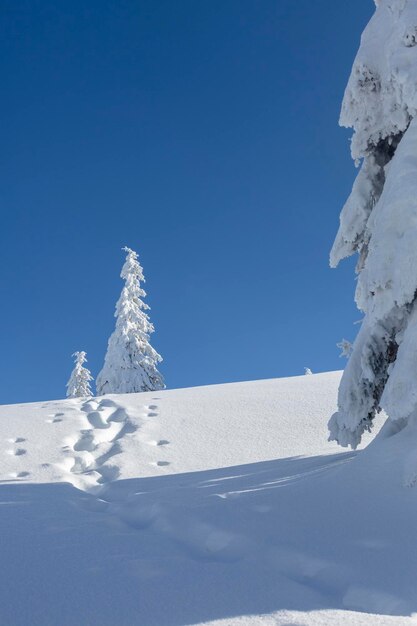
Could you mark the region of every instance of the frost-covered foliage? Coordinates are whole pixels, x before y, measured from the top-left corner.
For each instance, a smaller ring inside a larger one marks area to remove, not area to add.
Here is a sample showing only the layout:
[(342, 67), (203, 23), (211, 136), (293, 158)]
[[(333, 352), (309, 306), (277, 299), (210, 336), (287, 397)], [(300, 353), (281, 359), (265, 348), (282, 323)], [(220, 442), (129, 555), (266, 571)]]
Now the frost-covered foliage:
[(155, 330), (146, 312), (150, 308), (141, 300), (147, 295), (140, 285), (144, 280), (142, 268), (138, 261), (138, 254), (129, 248), (122, 248), (127, 254), (126, 260), (121, 271), (121, 278), (126, 282), (116, 306), (116, 327), (110, 338), (103, 368), (97, 377), (97, 394), (102, 395), (110, 393), (128, 393), (159, 390), (164, 388), (164, 381), (157, 369), (157, 364), (163, 360), (149, 343), (150, 334)]
[(348, 358), (351, 354), (353, 348), (352, 343), (345, 339), (341, 339), (343, 340), (335, 345), (341, 350), (340, 357), (344, 357)]
[(362, 163), (351, 193), (341, 213), (339, 230), (330, 255), (331, 266), (335, 267), (340, 260), (354, 253), (358, 252), (356, 303), (365, 315), (340, 385), (337, 412), (329, 421), (330, 437), (343, 445), (357, 446), (364, 430), (370, 430), (375, 414), (384, 408), (391, 420), (405, 420), (417, 412), (417, 118), (417, 2), (413, 0), (378, 0), (374, 15), (363, 33), (360, 46), (344, 96), (340, 124), (354, 129), (351, 147), (354, 160)]
[(307, 375), (312, 375), (313, 373), (311, 369), (307, 367), (305, 367), (304, 370), (304, 374)]
[(80, 351), (81, 352), (76, 352), (71, 356), (75, 357), (75, 366), (72, 372), (69, 380), (67, 384), (67, 397), (71, 398), (80, 397), (88, 397), (93, 395), (91, 390), (90, 383), (93, 379), (93, 378), (89, 370), (82, 365), (87, 361), (86, 352)]

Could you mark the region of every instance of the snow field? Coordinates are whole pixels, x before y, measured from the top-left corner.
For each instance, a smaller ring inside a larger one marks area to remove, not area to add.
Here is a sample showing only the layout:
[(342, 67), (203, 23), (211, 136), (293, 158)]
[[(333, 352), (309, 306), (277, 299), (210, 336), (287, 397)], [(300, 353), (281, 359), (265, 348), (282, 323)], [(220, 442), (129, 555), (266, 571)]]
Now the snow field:
[(365, 451), (340, 453), (336, 445), (326, 442), (326, 417), (334, 411), (340, 372), (294, 378), (186, 389), (0, 407), (1, 462), (0, 571), (0, 623), (39, 626), (84, 624), (106, 626), (157, 626), (271, 624), (364, 624), (368, 625), (415, 624), (417, 555), (412, 550), (417, 520), (415, 489), (404, 487), (405, 471), (399, 457), (409, 459), (409, 477), (414, 474), (412, 437), (404, 430), (395, 434), (384, 431)]

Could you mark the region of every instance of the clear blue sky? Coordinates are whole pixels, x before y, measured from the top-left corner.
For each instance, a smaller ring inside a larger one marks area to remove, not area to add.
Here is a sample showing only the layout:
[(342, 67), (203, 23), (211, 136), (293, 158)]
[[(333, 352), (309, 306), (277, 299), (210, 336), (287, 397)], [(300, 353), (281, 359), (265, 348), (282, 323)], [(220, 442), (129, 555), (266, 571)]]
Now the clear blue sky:
[(302, 374), (305, 365), (315, 372), (343, 368), (335, 343), (343, 337), (353, 339), (360, 316), (353, 303), (354, 283), (353, 262), (345, 262), (337, 271), (328, 268), (328, 254), (338, 223), (339, 211), (351, 188), (355, 172), (349, 153), (349, 131), (339, 129), (337, 122), (343, 92), (362, 30), (375, 8), (372, 0), (70, 0), (2, 0), (0, 9), (1, 119), (1, 221), (0, 404), (64, 397), (73, 351), (86, 349), (94, 376), (99, 372), (114, 323), (113, 312), (121, 287), (122, 245), (138, 250), (147, 280), (148, 301), (156, 329), (152, 343), (165, 358), (161, 368), (169, 388)]

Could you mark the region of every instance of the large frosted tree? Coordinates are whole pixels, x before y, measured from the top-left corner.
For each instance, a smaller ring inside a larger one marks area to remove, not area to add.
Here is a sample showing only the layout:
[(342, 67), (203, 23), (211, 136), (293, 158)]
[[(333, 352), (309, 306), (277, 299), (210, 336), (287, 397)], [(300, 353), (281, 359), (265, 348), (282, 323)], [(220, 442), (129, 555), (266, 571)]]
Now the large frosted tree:
[(75, 365), (67, 385), (67, 397), (71, 398), (80, 397), (88, 397), (93, 395), (91, 390), (90, 383), (93, 379), (89, 370), (83, 365), (87, 360), (85, 351), (79, 351), (81, 352), (76, 352), (71, 356), (75, 357)]
[(417, 414), (417, 99), (417, 0), (378, 0), (375, 12), (363, 34), (343, 100), (340, 124), (354, 129), (351, 147), (352, 157), (360, 168), (350, 196), (341, 213), (339, 230), (331, 252), (330, 262), (334, 268), (341, 259), (358, 252), (356, 302), (364, 317), (340, 385), (337, 411), (329, 421), (330, 437), (344, 446), (357, 446), (364, 431), (371, 429), (374, 415), (383, 408), (399, 429)]
[(121, 273), (121, 278), (126, 282), (116, 306), (116, 327), (108, 342), (108, 347), (103, 368), (97, 377), (96, 385), (98, 396), (110, 393), (127, 393), (160, 390), (164, 388), (164, 381), (157, 368), (158, 363), (162, 361), (161, 357), (149, 343), (150, 335), (155, 330), (146, 312), (150, 308), (141, 300), (147, 295), (139, 283), (144, 282), (143, 270), (138, 260), (138, 254), (129, 248), (122, 248), (127, 254)]

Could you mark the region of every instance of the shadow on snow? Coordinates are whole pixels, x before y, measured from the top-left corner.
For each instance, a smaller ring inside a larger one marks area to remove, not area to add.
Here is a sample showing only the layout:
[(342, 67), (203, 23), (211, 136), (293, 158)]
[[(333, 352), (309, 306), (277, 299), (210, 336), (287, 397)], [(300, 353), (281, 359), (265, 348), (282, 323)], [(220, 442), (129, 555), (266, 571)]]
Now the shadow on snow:
[(327, 456), (285, 459), (191, 473), (116, 481), (101, 489), (96, 495), (87, 494), (66, 483), (47, 484), (11, 483), (0, 485), (0, 535), (1, 539), (0, 624), (41, 626), (86, 624), (107, 626), (185, 626), (210, 620), (285, 610), (308, 610), (341, 608), (398, 615), (417, 610), (414, 587), (417, 559), (410, 547), (415, 535), (416, 509), (409, 496), (400, 494), (392, 504), (391, 515), (383, 516), (388, 503), (359, 482), (353, 469), (354, 452)]

